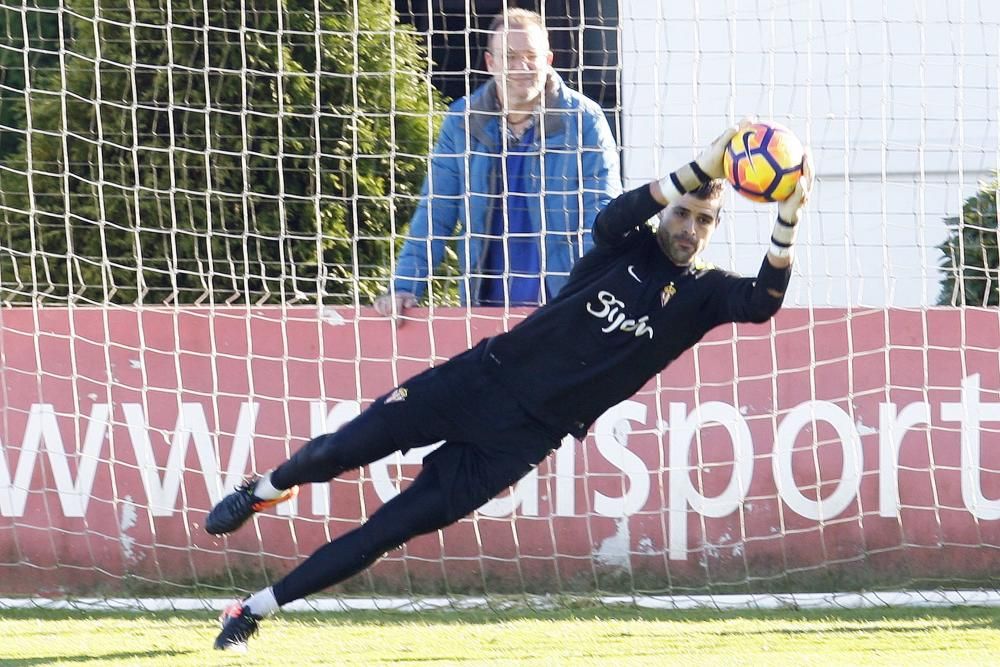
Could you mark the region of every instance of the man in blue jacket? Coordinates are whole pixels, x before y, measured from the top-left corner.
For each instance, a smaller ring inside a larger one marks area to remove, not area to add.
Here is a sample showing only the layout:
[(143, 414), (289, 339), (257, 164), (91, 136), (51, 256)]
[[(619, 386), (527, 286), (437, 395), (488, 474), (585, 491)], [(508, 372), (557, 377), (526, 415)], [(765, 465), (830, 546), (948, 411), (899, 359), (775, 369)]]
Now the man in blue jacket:
[(485, 62), (493, 78), (470, 95), (455, 102), (443, 122), (431, 159), (420, 202), (411, 220), (405, 243), (397, 260), (391, 289), (376, 300), (375, 307), (383, 315), (399, 314), (417, 302), (425, 292), (451, 238), (455, 238), (462, 276), (460, 287), (462, 302), (476, 306), (537, 305), (554, 297), (567, 280), (572, 265), (592, 246), (590, 231), (597, 213), (622, 191), (617, 147), (603, 111), (595, 102), (568, 88), (551, 67), (553, 57), (541, 16), (525, 9), (511, 9), (493, 19)]

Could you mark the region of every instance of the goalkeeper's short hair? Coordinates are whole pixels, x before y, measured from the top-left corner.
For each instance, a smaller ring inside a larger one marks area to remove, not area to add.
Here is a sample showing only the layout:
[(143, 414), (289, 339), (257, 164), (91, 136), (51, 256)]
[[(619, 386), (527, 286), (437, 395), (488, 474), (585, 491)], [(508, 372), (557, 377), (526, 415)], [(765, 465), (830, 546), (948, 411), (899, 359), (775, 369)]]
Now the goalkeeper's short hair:
[(711, 179), (688, 193), (697, 199), (709, 201), (722, 198), (726, 181), (723, 179)]

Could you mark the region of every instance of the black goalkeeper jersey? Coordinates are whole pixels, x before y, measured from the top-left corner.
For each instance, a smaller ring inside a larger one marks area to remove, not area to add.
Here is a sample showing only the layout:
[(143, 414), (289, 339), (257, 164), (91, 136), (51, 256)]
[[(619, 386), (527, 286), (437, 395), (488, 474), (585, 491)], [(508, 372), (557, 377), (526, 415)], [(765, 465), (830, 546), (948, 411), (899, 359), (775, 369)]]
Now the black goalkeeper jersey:
[(485, 341), (484, 364), (513, 393), (529, 413), (558, 432), (584, 437), (591, 424), (609, 408), (633, 395), (658, 373), (713, 328), (726, 322), (765, 322), (781, 307), (782, 298), (769, 295), (770, 288), (783, 296), (790, 277), (790, 269), (776, 269), (765, 259), (756, 278), (745, 278), (698, 261), (689, 266), (676, 266), (664, 255), (648, 222), (662, 207), (651, 195), (646, 185), (615, 198), (596, 218), (594, 231), (595, 247), (577, 262), (559, 295), (511, 330)]

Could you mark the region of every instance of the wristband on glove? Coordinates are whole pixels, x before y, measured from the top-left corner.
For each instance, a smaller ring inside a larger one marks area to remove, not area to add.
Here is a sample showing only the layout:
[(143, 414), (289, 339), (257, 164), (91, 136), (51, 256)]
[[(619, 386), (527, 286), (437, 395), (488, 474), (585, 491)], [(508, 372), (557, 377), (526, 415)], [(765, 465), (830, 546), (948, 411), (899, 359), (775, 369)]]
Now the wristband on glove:
[(779, 215), (776, 220), (771, 237), (770, 253), (777, 257), (784, 258), (792, 257), (792, 250), (797, 234), (797, 224), (788, 222), (783, 219)]
[(704, 171), (696, 161), (691, 161), (689, 165), (699, 181), (699, 186), (709, 182), (712, 178)]
[(669, 203), (673, 203), (683, 195), (696, 189), (711, 180), (711, 179), (697, 163), (695, 160), (671, 173), (667, 176), (659, 179), (659, 186), (662, 193)]

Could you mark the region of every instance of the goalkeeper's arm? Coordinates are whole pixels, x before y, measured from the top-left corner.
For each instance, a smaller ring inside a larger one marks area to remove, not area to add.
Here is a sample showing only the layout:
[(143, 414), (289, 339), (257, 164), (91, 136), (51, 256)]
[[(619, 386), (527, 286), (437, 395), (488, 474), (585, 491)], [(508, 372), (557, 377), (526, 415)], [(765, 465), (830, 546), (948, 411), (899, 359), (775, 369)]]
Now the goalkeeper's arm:
[(713, 179), (721, 178), (723, 174), (723, 157), (726, 147), (734, 135), (751, 121), (745, 119), (738, 125), (728, 128), (692, 161), (666, 176), (649, 184), (648, 188), (637, 188), (618, 197), (602, 210), (595, 221), (594, 236), (596, 245), (613, 246), (621, 244), (637, 227), (668, 205), (675, 202), (686, 193), (693, 191)]
[(666, 176), (650, 184), (650, 191), (654, 199), (663, 206), (671, 204), (685, 194), (697, 189), (709, 180), (722, 178), (724, 174), (723, 161), (724, 152), (732, 137), (750, 123), (752, 119), (743, 119), (738, 125), (728, 128), (720, 135), (692, 161)]
[(792, 194), (778, 205), (778, 216), (772, 231), (771, 242), (767, 256), (768, 261), (773, 267), (781, 269), (789, 266), (792, 262), (799, 221), (809, 198), (813, 183), (813, 171), (809, 151), (806, 150), (803, 159), (802, 174)]

